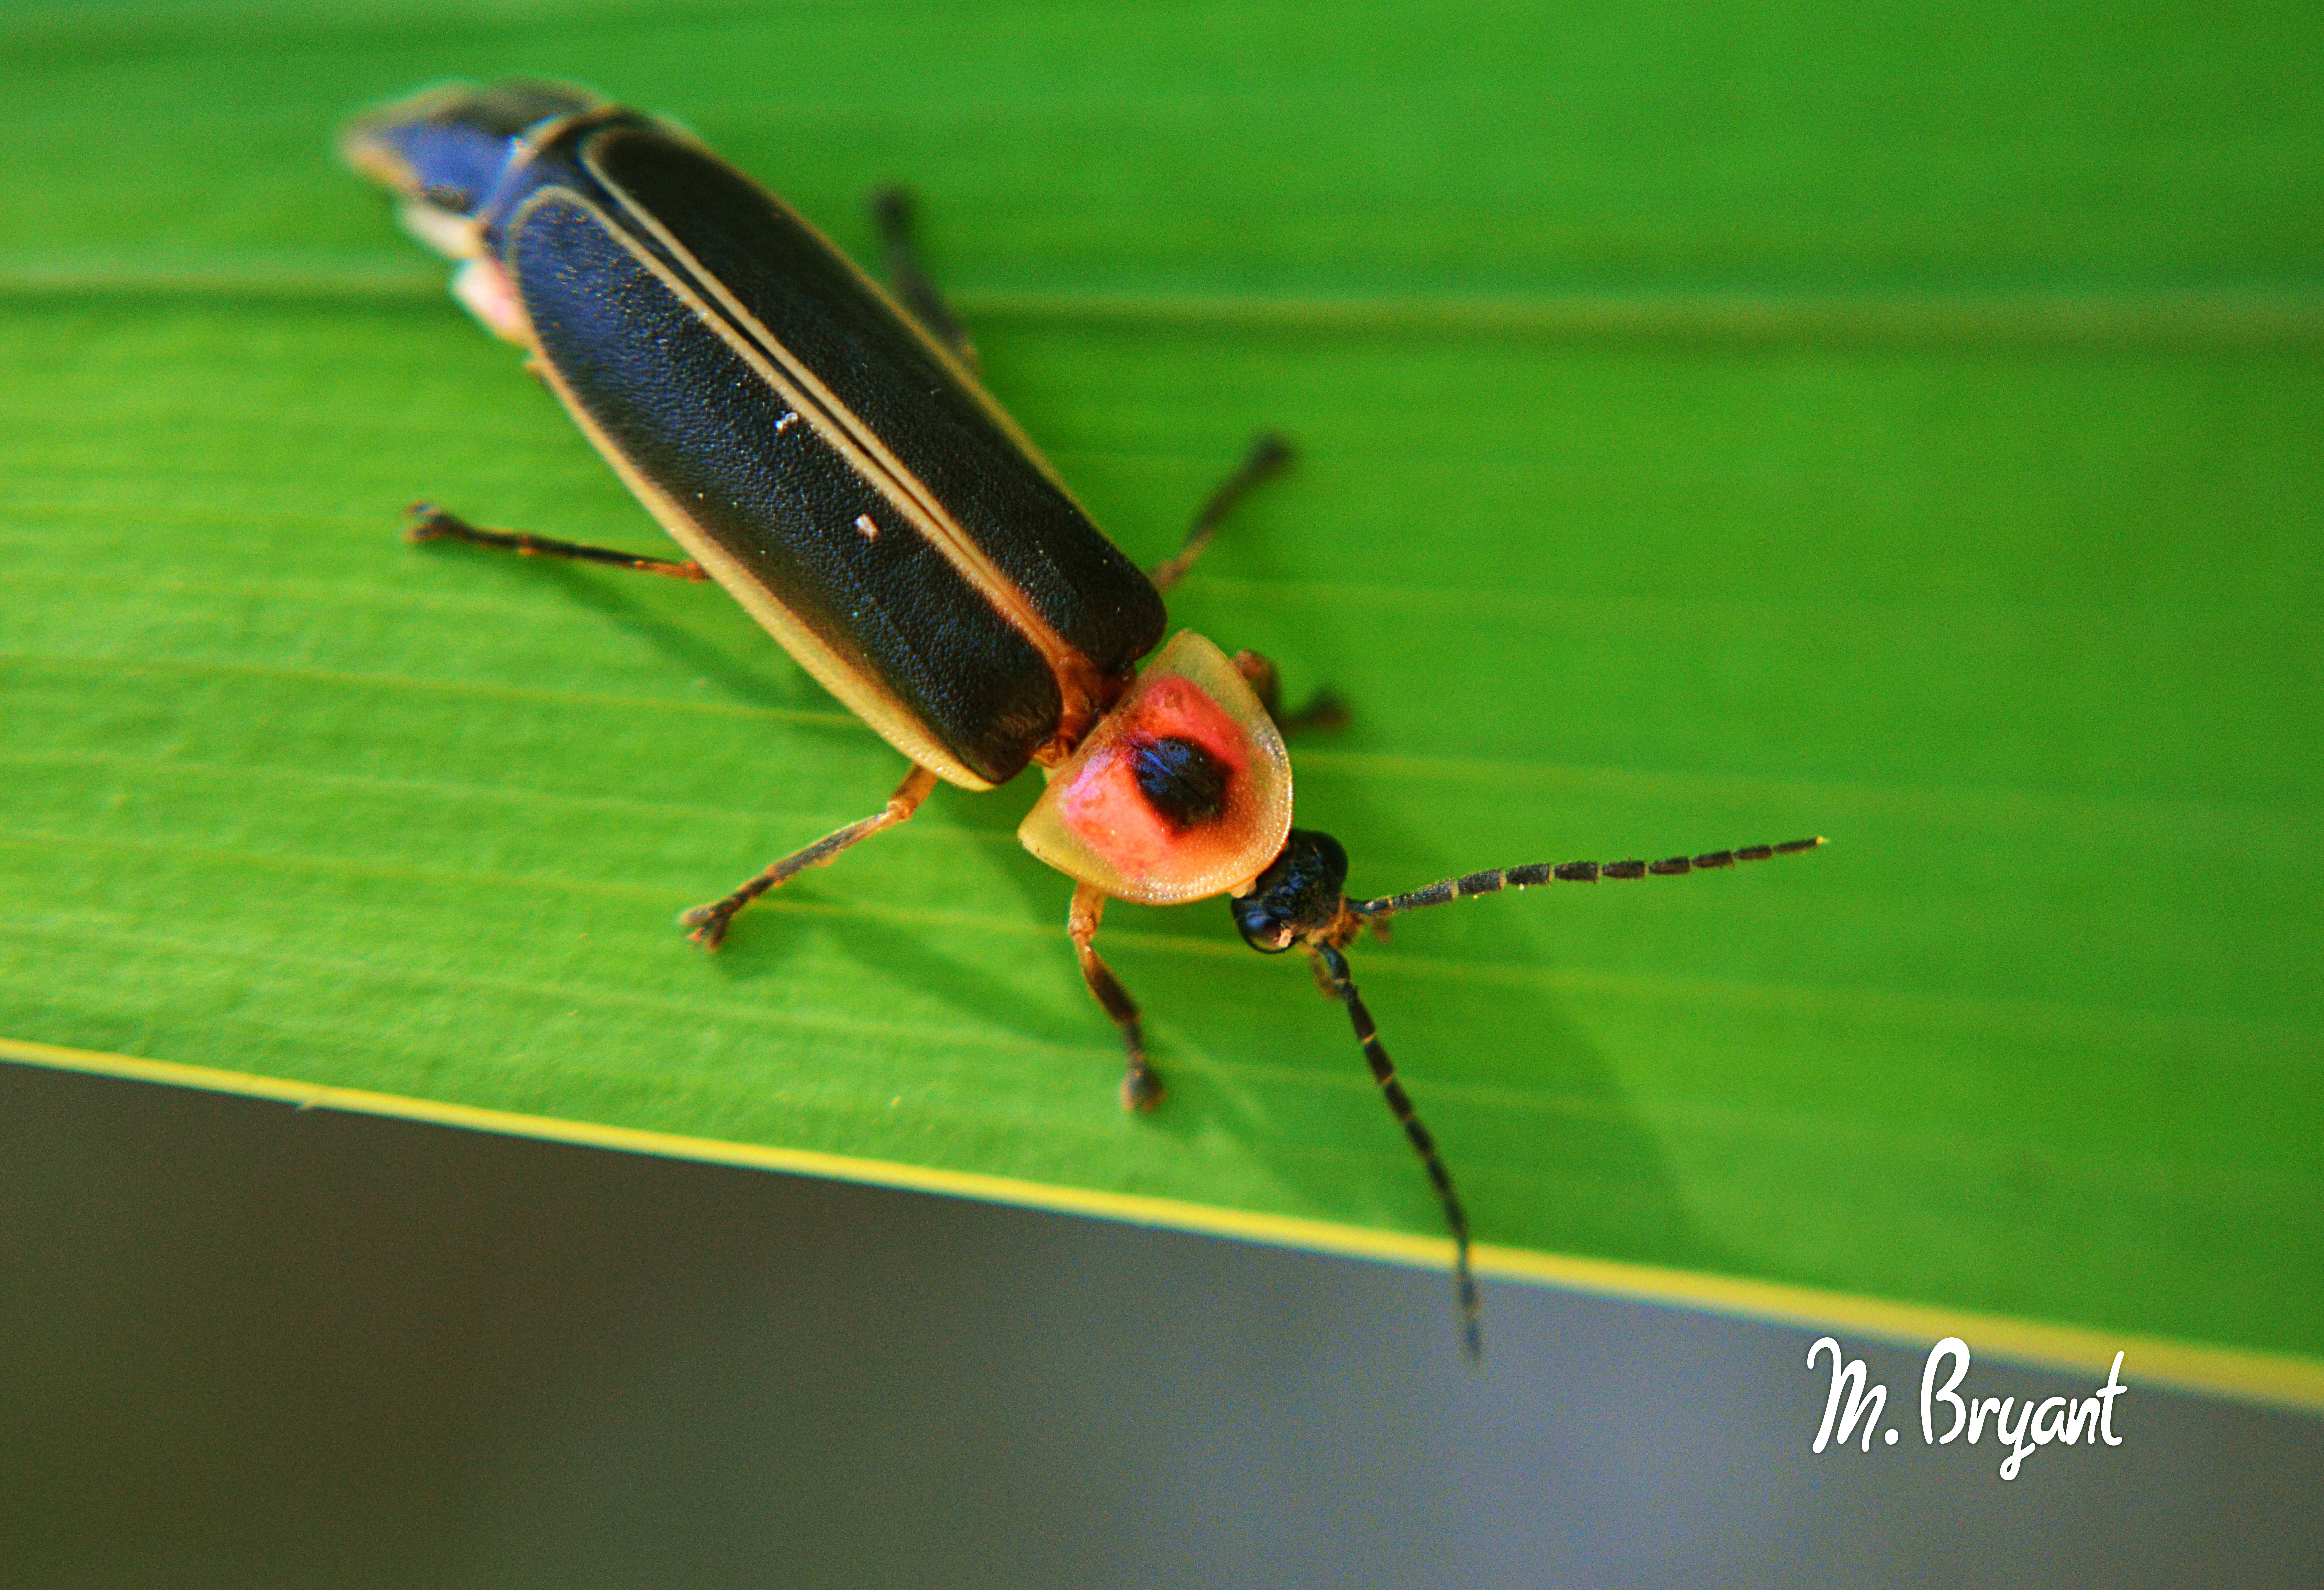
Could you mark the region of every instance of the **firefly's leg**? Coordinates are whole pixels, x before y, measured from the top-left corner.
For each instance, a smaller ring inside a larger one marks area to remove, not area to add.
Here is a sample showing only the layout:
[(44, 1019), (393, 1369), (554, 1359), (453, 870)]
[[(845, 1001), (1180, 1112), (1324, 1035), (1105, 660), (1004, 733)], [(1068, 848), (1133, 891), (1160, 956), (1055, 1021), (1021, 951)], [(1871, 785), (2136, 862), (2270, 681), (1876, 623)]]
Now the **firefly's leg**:
[(847, 848), (881, 830), (908, 819), (934, 787), (937, 775), (917, 765), (898, 787), (881, 812), (846, 826), (780, 859), (723, 899), (683, 912), (679, 921), (693, 929), (688, 938), (713, 951), (720, 947), (733, 916), (747, 905), (808, 867), (825, 864)]
[(1158, 590), (1168, 591), (1203, 553), (1220, 522), (1251, 491), (1286, 468), (1296, 456), (1289, 439), (1271, 431), (1255, 439), (1248, 454), (1234, 474), (1215, 489), (1198, 512), (1179, 552), (1148, 572)]
[(874, 190), (867, 206), (881, 237), (885, 267), (890, 284), (921, 327), (973, 373), (980, 365), (972, 338), (920, 265), (913, 233), (917, 205), (911, 194), (901, 187), (889, 186)]
[(1139, 1008), (1092, 946), (1108, 896), (1092, 885), (1077, 885), (1069, 914), (1069, 929), (1089, 990), (1120, 1028), (1127, 1053), (1127, 1070), (1120, 1091), (1124, 1108), (1140, 1113), (1151, 1110), (1164, 1099), (1163, 1084), (1146, 1058)]
[(706, 582), (710, 577), (701, 566), (694, 561), (651, 559), (622, 550), (565, 541), (525, 533), (483, 530), (426, 503), (412, 506), (416, 522), (406, 532), (406, 540), (415, 542), (451, 540), (481, 546), (516, 551), (521, 555), (546, 557), (620, 567), (693, 582)]
[(1271, 659), (1247, 649), (1237, 653), (1231, 661), (1283, 735), (1289, 735), (1305, 732), (1333, 733), (1346, 727), (1351, 714), (1344, 699), (1328, 686), (1318, 689), (1303, 708), (1286, 714), (1281, 705), (1280, 674)]

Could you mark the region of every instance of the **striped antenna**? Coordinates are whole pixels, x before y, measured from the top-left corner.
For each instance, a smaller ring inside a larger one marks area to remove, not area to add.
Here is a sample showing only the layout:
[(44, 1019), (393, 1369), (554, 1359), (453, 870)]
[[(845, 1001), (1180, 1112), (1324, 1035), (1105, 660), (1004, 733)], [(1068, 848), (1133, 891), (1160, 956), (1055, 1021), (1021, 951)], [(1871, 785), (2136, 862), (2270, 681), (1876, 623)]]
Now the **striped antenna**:
[(1309, 944), (1328, 980), (1329, 991), (1344, 1004), (1370, 1068), (1390, 1110), (1404, 1129), (1438, 1194), (1447, 1225), (1455, 1243), (1455, 1282), (1466, 1352), (1473, 1362), (1482, 1355), (1478, 1290), (1471, 1270), (1469, 1227), (1465, 1213), (1432, 1136), (1419, 1119), (1378, 1036), (1374, 1023), (1353, 983), (1348, 962), (1339, 949), (1326, 941), (1310, 939)]
[(1589, 883), (1603, 880), (1629, 880), (1722, 868), (1811, 850), (1826, 842), (1820, 837), (1772, 845), (1763, 845), (1655, 861), (1630, 860), (1604, 864), (1590, 861), (1534, 864), (1480, 872), (1442, 881), (1406, 893), (1348, 903), (1347, 910), (1359, 919), (1369, 920), (1508, 889), (1521, 890), (1554, 882)]

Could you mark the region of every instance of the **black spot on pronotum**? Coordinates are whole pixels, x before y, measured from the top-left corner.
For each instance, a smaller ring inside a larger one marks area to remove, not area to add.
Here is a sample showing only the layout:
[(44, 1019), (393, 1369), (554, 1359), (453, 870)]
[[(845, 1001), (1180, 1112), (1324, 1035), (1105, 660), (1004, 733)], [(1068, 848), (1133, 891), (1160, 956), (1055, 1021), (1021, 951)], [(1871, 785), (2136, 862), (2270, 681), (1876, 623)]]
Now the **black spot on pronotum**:
[(1224, 810), (1231, 772), (1225, 763), (1200, 744), (1184, 737), (1169, 736), (1139, 743), (1132, 753), (1132, 770), (1139, 789), (1151, 807), (1176, 828), (1185, 829), (1217, 821)]

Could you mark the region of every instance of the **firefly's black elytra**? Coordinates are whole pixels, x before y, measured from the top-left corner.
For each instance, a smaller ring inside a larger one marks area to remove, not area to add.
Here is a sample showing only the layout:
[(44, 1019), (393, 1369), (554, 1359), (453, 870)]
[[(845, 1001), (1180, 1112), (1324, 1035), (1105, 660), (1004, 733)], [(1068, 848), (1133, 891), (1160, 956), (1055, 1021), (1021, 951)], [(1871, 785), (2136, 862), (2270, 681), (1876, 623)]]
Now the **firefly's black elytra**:
[[(409, 228), (459, 264), (453, 292), (495, 334), (520, 346), (596, 448), (689, 558), (671, 561), (475, 526), (428, 508), (410, 533), (718, 582), (812, 675), (913, 763), (884, 809), (778, 861), (724, 898), (684, 914), (695, 940), (715, 950), (736, 912), (774, 886), (912, 814), (937, 780), (983, 790), (1039, 765), (1047, 787), (1019, 831), (1028, 850), (1076, 880), (1067, 928), (1090, 990), (1120, 1029), (1127, 1053), (1124, 1104), (1148, 1110), (1162, 1099), (1132, 1000), (1093, 947), (1108, 898), (1163, 905), (1227, 894), (1246, 941), (1269, 954), (1303, 945), (1326, 993), (1343, 1003), (1377, 1083), (1429, 1173), (1452, 1234), (1466, 1345), (1480, 1347), (1467, 1222), (1448, 1171), (1395, 1074), (1342, 952), (1359, 933), (1394, 913), (1509, 887), (1689, 871), (1812, 847), (1820, 839), (1660, 862), (1544, 865), (1475, 874), (1406, 894), (1354, 902), (1343, 893), (1348, 858), (1329, 836), (1292, 829), (1292, 769), (1278, 731), (1273, 665), (1182, 631), (1167, 642), (1163, 598), (1239, 497), (1288, 462), (1287, 446), (1269, 437), (1204, 506), (1179, 554), (1148, 575), (1113, 547), (976, 378), (973, 346), (911, 256), (908, 203), (893, 190), (874, 203), (902, 308), (784, 204), (678, 129), (567, 84), (521, 81), (436, 88), (356, 119), (341, 141), (350, 164), (397, 194)], [(1305, 716), (1327, 721), (1337, 707), (1322, 699)]]

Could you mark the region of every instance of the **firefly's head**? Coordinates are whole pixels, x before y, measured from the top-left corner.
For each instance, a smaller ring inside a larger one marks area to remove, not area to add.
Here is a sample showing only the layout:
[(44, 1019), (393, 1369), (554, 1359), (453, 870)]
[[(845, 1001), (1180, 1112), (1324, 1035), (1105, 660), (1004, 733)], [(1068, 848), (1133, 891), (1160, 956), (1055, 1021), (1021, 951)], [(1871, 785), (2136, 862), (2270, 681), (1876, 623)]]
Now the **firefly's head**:
[(1249, 892), (1231, 901), (1235, 922), (1248, 943), (1264, 954), (1280, 953), (1311, 936), (1329, 936), (1341, 923), (1345, 906), (1343, 892), (1349, 864), (1344, 848), (1328, 834), (1294, 828), (1277, 860), (1257, 878)]

